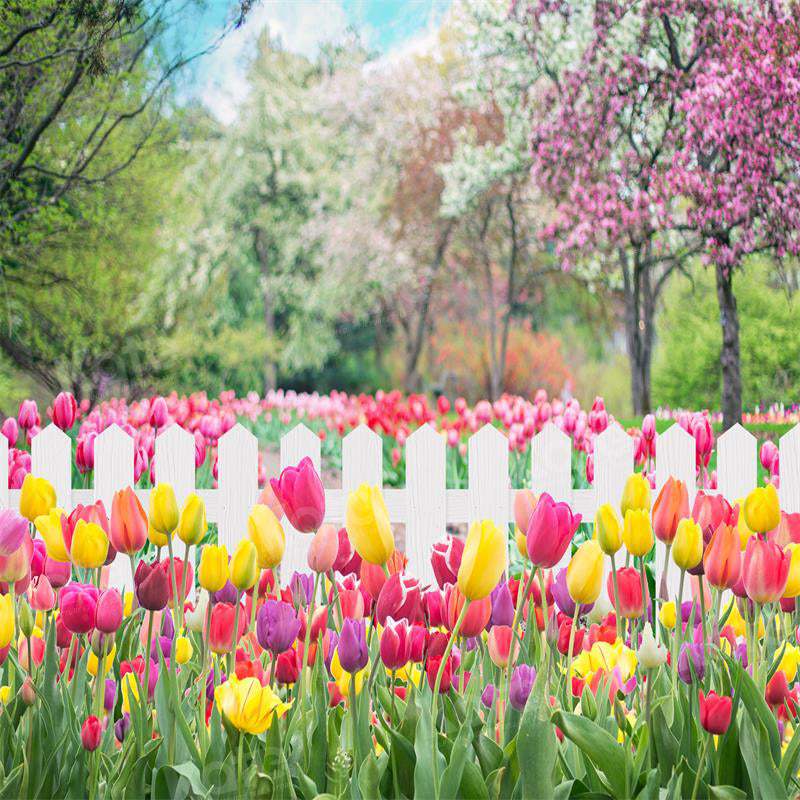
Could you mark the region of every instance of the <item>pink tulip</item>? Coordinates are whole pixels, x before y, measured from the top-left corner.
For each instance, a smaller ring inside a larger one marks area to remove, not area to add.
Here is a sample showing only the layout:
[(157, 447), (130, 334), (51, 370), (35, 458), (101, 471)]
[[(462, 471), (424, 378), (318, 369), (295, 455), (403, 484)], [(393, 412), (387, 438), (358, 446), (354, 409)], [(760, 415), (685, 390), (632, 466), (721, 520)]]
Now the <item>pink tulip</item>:
[(27, 431), (34, 427), (40, 426), (40, 418), (36, 401), (27, 399), (22, 401), (19, 408), (18, 418), (20, 427)]
[(742, 570), (742, 576), (745, 589), (749, 598), (755, 602), (764, 604), (777, 601), (783, 594), (788, 579), (791, 557), (775, 543), (761, 540), (754, 536), (749, 538), (745, 552)]
[(40, 575), (32, 580), (29, 590), (29, 596), (31, 608), (37, 612), (49, 611), (53, 609), (56, 603), (56, 597), (54, 589), (45, 575)]
[(7, 556), (0, 556), (0, 581), (8, 583), (17, 583), (25, 578), (26, 574), (30, 580), (30, 569), (34, 551), (33, 542), (27, 530), (22, 536), (21, 543), (16, 550)]
[(528, 557), (535, 566), (549, 569), (555, 566), (564, 555), (581, 520), (581, 514), (574, 515), (568, 505), (562, 502), (555, 503), (548, 493), (543, 492), (531, 517), (526, 536)]
[(464, 548), (464, 540), (448, 535), (433, 545), (431, 559), (434, 575), (441, 590), (448, 584), (456, 583), (458, 571), (460, 566)]
[(338, 532), (332, 524), (323, 524), (314, 536), (308, 550), (307, 557), (308, 566), (315, 572), (326, 574), (331, 570), (338, 554), (339, 543)]
[(160, 396), (156, 396), (152, 402), (150, 408), (150, 424), (156, 429), (161, 429), (166, 425), (168, 418), (168, 410), (166, 402), (164, 398)]
[(406, 665), (411, 657), (412, 642), (408, 623), (405, 619), (397, 621), (389, 617), (385, 623), (380, 640), (380, 655), (384, 665), (387, 669), (394, 670), (399, 669)]
[(117, 589), (111, 588), (103, 591), (99, 596), (96, 603), (94, 627), (104, 633), (115, 633), (118, 629), (122, 622), (123, 616), (123, 603), (120, 593)]
[(77, 413), (77, 404), (73, 395), (68, 392), (60, 392), (53, 402), (52, 415), (53, 422), (63, 431), (67, 431), (74, 425)]
[(74, 633), (88, 633), (94, 628), (96, 607), (99, 591), (92, 586), (75, 583), (70, 583), (61, 590), (59, 599), (60, 617), (66, 629)]
[(25, 535), (29, 529), (28, 521), (12, 509), (4, 509), (0, 511), (0, 556), (9, 556), (20, 548)]
[(319, 476), (310, 458), (305, 456), (296, 467), (288, 467), (282, 471), (279, 479), (271, 479), (270, 484), (290, 523), (296, 530), (306, 533), (316, 531), (324, 520), (325, 508), (325, 493)]
[(387, 579), (378, 596), (375, 608), (375, 617), (379, 624), (383, 625), (388, 617), (396, 620), (405, 619), (412, 623), (417, 622), (422, 622), (423, 614), (422, 595), (418, 579), (400, 572), (396, 572)]
[(7, 417), (0, 428), (0, 433), (7, 438), (10, 447), (15, 447), (16, 445), (19, 433), (19, 429), (17, 421), (14, 417)]

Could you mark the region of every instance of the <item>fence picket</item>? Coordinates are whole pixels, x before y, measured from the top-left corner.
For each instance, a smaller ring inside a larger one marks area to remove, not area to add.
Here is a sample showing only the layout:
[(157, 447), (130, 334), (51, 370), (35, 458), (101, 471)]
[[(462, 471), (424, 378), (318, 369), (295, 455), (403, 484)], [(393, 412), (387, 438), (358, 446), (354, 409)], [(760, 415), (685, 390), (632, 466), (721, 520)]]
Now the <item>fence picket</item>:
[(543, 492), (547, 492), (557, 501), (572, 503), (572, 477), (571, 468), (572, 446), (570, 438), (549, 421), (533, 439), (531, 445), (532, 490), (538, 495)]
[(618, 424), (613, 424), (596, 437), (594, 447), (594, 468), (595, 509), (608, 501), (618, 512), (625, 483), (634, 468), (634, 441)]
[(423, 585), (435, 582), (430, 557), (432, 544), (444, 536), (446, 529), (446, 462), (445, 441), (430, 425), (424, 424), (406, 440), (406, 478), (407, 512), (405, 550), (409, 560), (408, 570), (418, 578)]
[(743, 497), (757, 485), (756, 438), (737, 423), (717, 439), (717, 483), (719, 492), (732, 503)]
[(5, 508), (9, 507), (9, 494), (8, 471), (9, 467), (8, 458), (8, 451), (9, 447), (8, 442), (5, 436), (0, 435), (0, 508)]
[(362, 483), (366, 483), (372, 486), (382, 486), (382, 444), (380, 436), (363, 424), (358, 426), (342, 439), (342, 488), (345, 494), (355, 489)]
[[(57, 506), (69, 512), (72, 508), (71, 463), (71, 440), (65, 433), (54, 424), (50, 424), (33, 438), (31, 444), (31, 471), (35, 476), (46, 478), (55, 489)], [(106, 507), (107, 513), (111, 509)]]
[[(653, 501), (670, 476), (684, 482), (687, 488), (689, 507), (691, 511), (696, 491), (695, 450), (695, 439), (684, 429), (675, 422), (665, 433), (657, 435), (656, 444), (656, 491)], [(668, 591), (671, 598), (677, 596), (679, 584), (679, 571), (672, 564), (668, 577)], [(658, 575), (663, 574), (666, 558), (666, 547), (660, 540), (656, 540), (656, 562)]]
[(781, 437), (779, 442), (780, 460), (780, 493), (781, 508), (790, 514), (800, 512), (800, 424), (798, 424)]
[[(487, 424), (471, 437), (468, 444), (468, 490), (470, 523), (490, 518), (504, 531), (511, 515), (509, 506), (510, 486), (508, 467), (508, 442), (505, 436), (492, 425)], [(506, 565), (508, 562), (508, 553), (506, 549)]]
[[(300, 423), (280, 439), (281, 460), (281, 469), (291, 466), (295, 466), (305, 457), (309, 457), (317, 470), (321, 472), (321, 449), (319, 437), (315, 434), (305, 425)], [(281, 566), (281, 579), (284, 584), (288, 582), (295, 571), (307, 571), (306, 553), (310, 539), (308, 535), (296, 531), (284, 516), (282, 521), (286, 537), (286, 546), (283, 560)]]
[[(157, 483), (161, 482), (168, 483), (172, 486), (175, 493), (179, 509), (182, 508), (187, 496), (195, 490), (195, 438), (186, 430), (173, 423), (156, 437), (155, 444), (155, 479)], [(193, 582), (196, 572), (194, 568), (196, 547), (192, 546), (189, 550), (188, 557), (193, 566)], [(177, 541), (172, 545), (183, 551), (183, 544)], [(175, 555), (183, 558), (185, 553), (176, 551)], [(191, 591), (193, 584), (186, 587)]]
[(219, 501), (218, 542), (225, 545), (230, 555), (241, 539), (247, 535), (247, 519), (250, 511), (257, 498), (258, 490), (258, 442), (255, 436), (238, 422), (218, 440), (218, 483)]
[[(111, 513), (113, 495), (117, 491), (134, 485), (134, 440), (116, 424), (112, 424), (96, 437), (94, 444), (94, 500), (102, 500), (107, 512)], [(108, 569), (108, 585), (123, 589), (131, 590), (133, 583), (128, 560), (122, 557), (116, 557)]]

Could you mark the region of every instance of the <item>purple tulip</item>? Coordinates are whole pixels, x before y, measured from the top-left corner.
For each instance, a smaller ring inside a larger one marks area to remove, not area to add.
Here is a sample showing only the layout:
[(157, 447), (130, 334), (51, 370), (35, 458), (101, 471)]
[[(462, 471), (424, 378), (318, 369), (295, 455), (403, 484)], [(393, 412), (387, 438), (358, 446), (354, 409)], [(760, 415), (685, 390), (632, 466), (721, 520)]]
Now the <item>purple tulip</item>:
[(340, 664), (344, 670), (352, 674), (364, 668), (367, 664), (369, 655), (366, 640), (365, 623), (363, 619), (356, 620), (351, 618), (346, 618), (342, 627), (339, 641), (337, 646)]
[(493, 704), (496, 691), (494, 684), (489, 683), (485, 688), (481, 696), (481, 702), (487, 709), (491, 709)]
[(151, 649), (150, 656), (152, 661), (158, 662), (159, 656), (159, 649), (166, 662), (170, 658), (171, 652), (172, 640), (165, 636), (159, 636), (154, 638), (151, 644)]
[(174, 620), (172, 614), (163, 614), (161, 622), (161, 636), (168, 638), (171, 642), (174, 638), (175, 634)]
[(491, 614), (488, 629), (495, 625), (502, 626), (512, 626), (515, 611), (510, 591), (507, 582), (502, 581), (492, 590), (491, 597)]
[(327, 657), (325, 659), (325, 665), (329, 675), (331, 672), (331, 664), (334, 653), (338, 645), (339, 640), (339, 636), (337, 632), (332, 629), (328, 634), (330, 638)]
[(225, 585), (219, 590), (215, 592), (211, 595), (212, 603), (214, 604), (222, 602), (235, 606), (238, 598), (237, 590), (230, 581), (227, 581)]
[(123, 743), (129, 730), (131, 725), (130, 716), (129, 712), (124, 712), (123, 717), (116, 722), (114, 726), (115, 736), (120, 743)]
[(224, 672), (220, 670), (219, 680), (215, 683), (215, 667), (211, 667), (207, 676), (206, 683), (206, 696), (208, 701), (210, 702), (214, 700), (214, 695), (215, 685), (224, 683), (226, 680), (226, 676)]
[(681, 647), (678, 659), (678, 674), (682, 681), (687, 684), (692, 684), (695, 680), (702, 681), (704, 674), (704, 655), (702, 643), (698, 644), (694, 643), (683, 643)]
[(0, 556), (9, 556), (13, 553), (18, 550), (22, 543), (24, 536), (28, 531), (28, 521), (12, 509), (4, 509), (0, 511)]
[(684, 601), (681, 606), (681, 619), (684, 624), (688, 624), (691, 617), (691, 625), (696, 627), (700, 622), (699, 613), (696, 605), (697, 604), (691, 601)]
[(268, 598), (257, 613), (256, 628), (257, 639), (262, 648), (270, 651), (274, 654), (282, 653), (291, 647), (295, 640), (300, 628), (300, 622), (293, 607), (288, 603)]
[(736, 659), (745, 671), (748, 667), (747, 644), (744, 642), (737, 644), (734, 654)]
[(536, 672), (534, 668), (526, 664), (522, 664), (515, 667), (510, 681), (509, 694), (509, 698), (512, 705), (517, 711), (522, 711), (532, 690), (536, 676)]
[[(554, 601), (562, 612), (568, 616), (573, 617), (575, 610), (575, 605), (569, 593), (566, 580), (567, 568), (562, 568), (557, 574), (555, 581), (552, 584), (552, 593)], [(580, 616), (584, 616), (590, 612), (594, 604), (582, 604), (580, 610)]]
[(310, 573), (302, 573), (295, 571), (292, 576), (289, 584), (295, 604), (305, 606), (309, 604), (312, 596), (314, 580)]
[(106, 678), (105, 682), (104, 699), (104, 707), (107, 712), (111, 712), (114, 707), (116, 699), (116, 689), (117, 691), (116, 681), (112, 678)]

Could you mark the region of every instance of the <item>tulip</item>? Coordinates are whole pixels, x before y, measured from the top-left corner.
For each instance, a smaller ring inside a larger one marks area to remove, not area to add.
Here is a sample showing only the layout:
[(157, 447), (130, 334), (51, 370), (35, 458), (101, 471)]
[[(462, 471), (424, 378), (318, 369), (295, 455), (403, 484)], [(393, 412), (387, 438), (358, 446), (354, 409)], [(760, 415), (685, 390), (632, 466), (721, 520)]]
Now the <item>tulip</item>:
[(108, 554), (109, 544), (108, 538), (101, 526), (95, 523), (89, 523), (82, 519), (77, 522), (73, 535), (70, 552), (72, 562), (77, 566), (89, 569), (94, 569), (103, 565)]
[(485, 708), (491, 710), (493, 706), (495, 695), (497, 690), (494, 684), (488, 683), (481, 694), (481, 702)]
[(763, 541), (753, 536), (748, 542), (743, 562), (742, 575), (743, 584), (748, 597), (755, 602), (763, 604), (777, 601), (783, 594), (788, 580), (791, 561), (791, 556), (774, 543)]
[(270, 569), (279, 565), (283, 557), (285, 546), (285, 534), (279, 519), (267, 505), (257, 504), (252, 508), (248, 517), (248, 536), (256, 548), (258, 565), (259, 569)]
[(351, 674), (364, 669), (369, 659), (369, 653), (367, 648), (365, 632), (365, 624), (363, 620), (345, 619), (343, 623), (337, 648), (338, 656), (342, 669)]
[(482, 521), (473, 523), (468, 533), (457, 578), (458, 589), (470, 601), (483, 599), (488, 596), (497, 584), (506, 566), (506, 536), (489, 518)]
[[(633, 567), (623, 567), (617, 571), (619, 602), (617, 603), (613, 598), (613, 576), (609, 575), (607, 581), (607, 591), (612, 600), (612, 604), (616, 612), (621, 618), (628, 619), (638, 618), (644, 615), (645, 609), (643, 602), (641, 577), (637, 569)], [(649, 607), (649, 590), (645, 601)]]
[(91, 753), (99, 747), (102, 735), (102, 726), (96, 715), (91, 715), (84, 720), (81, 729), (81, 742), (84, 749)]
[(680, 520), (689, 517), (688, 494), (686, 485), (682, 481), (674, 479), (670, 476), (663, 486), (653, 506), (652, 513), (652, 523), (655, 536), (666, 545), (670, 545), (675, 538)]
[(56, 503), (56, 497), (54, 487), (44, 478), (38, 478), (29, 473), (25, 477), (22, 485), (19, 502), (20, 513), (32, 523), (38, 517), (49, 514)]
[(198, 573), (198, 584), (209, 592), (216, 592), (222, 589), (228, 581), (229, 573), (228, 557), (225, 545), (214, 545), (206, 544), (202, 549)]
[(384, 625), (389, 617), (396, 620), (405, 619), (410, 622), (421, 622), (423, 618), (422, 596), (418, 579), (399, 572), (390, 576), (382, 588), (375, 607), (375, 617), (380, 625)]
[(60, 392), (53, 401), (52, 414), (53, 423), (63, 431), (67, 431), (74, 425), (77, 414), (77, 403), (74, 396), (69, 392)]
[[(209, 646), (214, 653), (220, 654), (231, 653), (234, 649), (245, 629), (245, 621), (242, 615), (238, 614), (238, 625), (236, 625), (237, 611), (236, 606), (222, 602), (213, 605), (209, 633)], [(234, 633), (235, 625), (237, 634), (234, 641)]]
[(745, 498), (743, 512), (745, 521), (749, 529), (758, 533), (765, 533), (777, 527), (780, 522), (780, 509), (778, 496), (775, 486), (770, 483), (766, 487), (753, 489)]
[[(510, 626), (500, 625), (496, 625), (492, 627), (488, 637), (487, 647), (491, 660), (494, 665), (504, 669), (508, 666), (511, 657), (512, 637), (512, 630)], [(514, 649), (516, 655), (519, 651), (519, 645), (517, 644)]]
[(443, 593), (438, 590), (430, 590), (423, 593), (422, 599), (424, 615), (428, 625), (432, 628), (437, 628), (447, 625), (447, 611)]
[(614, 509), (610, 503), (604, 503), (597, 511), (595, 517), (595, 528), (594, 526), (595, 537), (604, 553), (608, 555), (613, 555), (622, 547), (622, 527), (618, 517)]
[(195, 632), (203, 632), (205, 625), (209, 600), (209, 594), (204, 591), (198, 591), (197, 596), (197, 600), (193, 608), (190, 603), (189, 608), (185, 613), (185, 622), (188, 629)]
[(782, 670), (776, 670), (766, 687), (765, 698), (772, 708), (780, 708), (784, 706), (790, 694), (786, 675)]
[(402, 571), (407, 564), (407, 560), (403, 554), (395, 550), (384, 565), (378, 565), (362, 560), (360, 567), (361, 587), (372, 600), (377, 600), (389, 576)]
[(361, 568), (362, 560), (359, 554), (355, 550), (348, 536), (345, 528), (340, 528), (338, 532), (339, 545), (336, 559), (333, 566), (334, 571), (338, 572), (344, 576), (349, 574), (358, 575)]
[(530, 520), (538, 502), (537, 497), (531, 489), (520, 489), (515, 494), (513, 508), (516, 527), (521, 531), (527, 531), (529, 526)]
[(150, 564), (144, 561), (140, 561), (134, 577), (134, 583), (136, 598), (141, 607), (150, 611), (159, 611), (165, 608), (168, 602), (170, 576), (168, 562), (157, 562)]
[(426, 664), (426, 674), (431, 691), (435, 691), (437, 679), (439, 682), (439, 694), (446, 694), (450, 689), (452, 685), (453, 669), (453, 659), (449, 655), (443, 662), (443, 656), (436, 656), (434, 657), (429, 657)]
[(775, 542), (784, 548), (790, 543), (800, 543), (800, 513), (788, 513), (781, 510), (781, 520), (778, 526), (775, 536)]
[(794, 598), (800, 595), (800, 544), (795, 543), (791, 543), (786, 547), (785, 552), (789, 554), (790, 562), (788, 577), (786, 586), (783, 593), (783, 598)]
[(58, 562), (70, 562), (70, 555), (66, 540), (69, 536), (67, 519), (61, 509), (54, 508), (46, 514), (38, 516), (34, 519), (34, 525), (44, 540), (48, 558)]
[(54, 589), (59, 589), (68, 583), (71, 577), (71, 564), (68, 562), (59, 562), (47, 557), (44, 566), (44, 574), (48, 579)]
[(9, 448), (15, 448), (19, 434), (19, 428), (17, 421), (14, 417), (7, 417), (4, 421), (0, 430), (0, 435), (5, 436), (8, 441)]
[(515, 525), (514, 534), (514, 539), (518, 552), (523, 559), (527, 559), (527, 539), (525, 534), (520, 528)]
[(191, 642), (186, 636), (180, 636), (176, 638), (175, 649), (175, 658), (177, 663), (182, 665), (188, 662), (192, 658), (193, 648)]
[(148, 526), (147, 519), (143, 508), (134, 490), (130, 486), (115, 493), (112, 502), (112, 510), (109, 528), (109, 537), (113, 546), (117, 551), (130, 556), (138, 552), (144, 545), (147, 538)]
[(680, 569), (686, 570), (691, 569), (699, 564), (703, 556), (703, 534), (699, 525), (690, 518), (680, 519), (672, 546), (671, 553), (673, 560)]
[(431, 559), (434, 575), (441, 590), (448, 584), (455, 584), (463, 555), (464, 543), (461, 539), (448, 535), (433, 545)]
[(596, 602), (602, 587), (603, 565), (603, 553), (598, 543), (594, 539), (583, 542), (572, 557), (567, 568), (567, 586), (572, 600), (577, 604), (587, 604)]
[[(193, 573), (191, 559), (187, 562), (176, 556), (171, 559), (164, 559), (168, 574), (171, 576), (173, 568), (175, 575), (175, 585), (179, 598), (185, 598), (190, 591), (193, 581)], [(174, 599), (172, 581), (170, 580), (169, 585), (168, 604), (172, 609), (174, 606)]]
[(735, 526), (737, 522), (738, 512), (734, 510), (722, 495), (710, 495), (698, 490), (692, 509), (692, 517), (698, 524), (703, 532), (704, 540), (708, 540), (720, 523), (730, 524)]
[(95, 620), (94, 627), (101, 632), (109, 634), (116, 632), (121, 624), (123, 617), (123, 608), (122, 597), (117, 589), (111, 588), (101, 592), (97, 600), (95, 611)]
[(493, 590), (490, 596), (491, 602), (491, 615), (489, 625), (493, 627), (494, 625), (509, 626), (513, 624), (515, 608), (507, 582), (503, 581)]
[(687, 684), (691, 684), (696, 680), (701, 683), (704, 675), (704, 649), (702, 643), (692, 643), (684, 642), (681, 647), (678, 659), (678, 675), (683, 682)]
[(18, 418), (20, 427), (24, 430), (29, 430), (32, 428), (40, 426), (40, 417), (37, 405), (35, 400), (26, 399), (21, 402), (19, 407)]
[(282, 684), (287, 685), (293, 684), (297, 681), (300, 671), (300, 664), (298, 660), (297, 651), (293, 649), (289, 649), (279, 654), (276, 660), (275, 673), (277, 681)]
[(581, 514), (573, 515), (567, 503), (555, 503), (548, 493), (542, 493), (533, 513), (526, 533), (528, 557), (535, 566), (550, 569), (560, 561), (567, 549), (571, 540), (581, 521)]
[(667, 657), (667, 649), (663, 645), (659, 645), (656, 641), (649, 623), (645, 623), (638, 652), (638, 659), (640, 664), (645, 670), (654, 668), (666, 663)]
[(157, 430), (164, 427), (168, 420), (168, 409), (166, 401), (162, 396), (156, 396), (152, 401), (150, 405), (150, 411), (149, 420), (151, 425)]
[(721, 522), (714, 532), (707, 546), (703, 557), (704, 571), (709, 584), (719, 589), (730, 589), (736, 584), (740, 577), (742, 564), (740, 541), (736, 528)]
[(46, 575), (42, 574), (33, 579), (29, 591), (29, 597), (33, 610), (39, 612), (50, 611), (55, 607), (56, 601), (56, 596), (52, 586)]
[(409, 635), (409, 626), (406, 620), (395, 620), (389, 617), (381, 634), (379, 650), (381, 659), (388, 670), (396, 670), (405, 666), (411, 658), (411, 639)]
[(115, 737), (120, 744), (124, 743), (126, 737), (130, 729), (131, 723), (130, 714), (126, 711), (120, 719), (115, 722), (114, 727)]
[(520, 664), (514, 668), (510, 681), (509, 692), (509, 699), (513, 707), (518, 711), (522, 712), (531, 693), (536, 677), (536, 672), (534, 668), (526, 664)]
[(383, 497), (379, 488), (361, 484), (358, 489), (349, 493), (347, 501), (346, 516), (346, 527), (348, 535), (354, 547), (364, 561), (379, 565), (386, 563), (394, 551), (394, 541), (388, 514)]
[(626, 517), (628, 510), (640, 511), (650, 511), (650, 485), (643, 473), (632, 473), (626, 481), (623, 491), (620, 508), (623, 519)]
[(0, 509), (0, 556), (9, 556), (19, 549), (28, 530), (28, 523), (25, 518), (12, 509)]
[(15, 615), (13, 599), (10, 594), (0, 595), (0, 648), (7, 648), (10, 644), (14, 637), (15, 629)]
[[(150, 497), (149, 520), (150, 527), (164, 539), (166, 545), (166, 538), (174, 535), (180, 520), (176, 497), (172, 486), (167, 483), (159, 483), (151, 492)], [(155, 543), (159, 546), (163, 546), (158, 539)]]
[(179, 538), (188, 546), (200, 544), (207, 531), (206, 509), (202, 499), (195, 493), (190, 493), (186, 498), (180, 516), (177, 533)]
[(293, 607), (287, 603), (271, 599), (267, 599), (258, 612), (256, 622), (256, 635), (260, 646), (276, 655), (289, 649), (294, 643), (299, 633), (300, 623)]
[(669, 601), (662, 604), (659, 614), (659, 619), (661, 623), (666, 629), (671, 630), (675, 627), (676, 621), (676, 607), (674, 601)]
[(243, 539), (238, 544), (231, 559), (230, 566), (230, 579), (237, 590), (244, 591), (254, 586), (258, 578), (258, 554), (255, 546), (251, 540)]
[(652, 548), (654, 540), (649, 513), (645, 510), (628, 509), (624, 517), (623, 540), (627, 549), (632, 556), (644, 557)]
[(26, 591), (30, 581), (31, 569), (31, 564), (34, 552), (33, 542), (29, 534), (25, 532), (21, 545), (9, 556), (0, 556), (0, 581), (15, 584), (15, 593), (20, 594)]
[[(576, 605), (570, 596), (567, 584), (567, 569), (562, 567), (557, 574), (556, 579), (552, 585), (552, 595), (561, 612), (572, 618), (575, 613)], [(587, 614), (591, 611), (593, 604), (581, 605), (578, 615), (583, 616)]]
[(270, 480), (271, 487), (290, 523), (297, 531), (308, 533), (316, 531), (323, 522), (325, 513), (325, 493), (319, 476), (310, 458), (305, 456), (296, 467), (288, 467), (283, 470), (279, 478)]
[(332, 568), (337, 556), (339, 544), (338, 533), (334, 526), (330, 524), (323, 524), (314, 536), (308, 550), (307, 561), (310, 568), (316, 573), (327, 574)]
[[(489, 621), (491, 614), (491, 601), (488, 595), (470, 603), (464, 616), (459, 631), (459, 635), (467, 637), (477, 636), (483, 632)], [(462, 593), (458, 587), (448, 587), (445, 592), (446, 612), (446, 622), (449, 630), (454, 631), (467, 599)]]
[(256, 735), (264, 733), (270, 727), (276, 714), (281, 717), (292, 704), (282, 702), (278, 696), (270, 687), (262, 687), (256, 678), (250, 677), (240, 680), (232, 675), (226, 682), (215, 689), (215, 701), (220, 712), (234, 728), (240, 731)]
[(582, 651), (584, 638), (586, 631), (585, 629), (576, 627), (573, 631), (572, 619), (562, 618), (558, 626), (556, 645), (557, 651), (563, 655), (567, 655), (570, 651), (570, 646), (573, 658)]
[(708, 732), (715, 735), (721, 735), (725, 733), (730, 725), (732, 710), (732, 698), (728, 696), (721, 696), (711, 690), (706, 696), (701, 688), (698, 693), (700, 716), (700, 722), (703, 728)]

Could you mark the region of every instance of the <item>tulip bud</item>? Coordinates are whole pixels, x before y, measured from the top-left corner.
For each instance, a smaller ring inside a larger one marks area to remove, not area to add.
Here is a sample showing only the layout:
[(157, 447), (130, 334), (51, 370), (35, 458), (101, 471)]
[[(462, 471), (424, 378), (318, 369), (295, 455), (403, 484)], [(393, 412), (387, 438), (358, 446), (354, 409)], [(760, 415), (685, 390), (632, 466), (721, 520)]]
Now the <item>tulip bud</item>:
[(376, 565), (385, 564), (394, 552), (394, 540), (388, 513), (380, 488), (376, 486), (371, 487), (365, 483), (348, 494), (346, 513), (346, 529), (351, 542), (363, 560)]
[(207, 544), (202, 549), (198, 573), (198, 581), (201, 587), (210, 592), (216, 592), (222, 589), (228, 580), (229, 572), (228, 558), (225, 545), (213, 545)]
[(368, 662), (369, 656), (366, 643), (365, 624), (363, 620), (345, 619), (342, 628), (338, 644), (338, 656), (342, 669), (352, 674), (364, 668)]
[(240, 592), (249, 589), (256, 583), (258, 577), (258, 556), (256, 548), (252, 541), (248, 539), (243, 539), (238, 544), (231, 559), (230, 568), (230, 581)]
[(659, 619), (661, 623), (666, 629), (671, 630), (675, 627), (676, 621), (676, 607), (674, 601), (669, 601), (662, 604), (659, 614)]
[(624, 517), (623, 540), (631, 555), (641, 557), (649, 553), (653, 545), (653, 533), (649, 514), (647, 510), (628, 509)]
[(193, 649), (190, 640), (184, 636), (180, 636), (176, 638), (175, 647), (175, 659), (178, 664), (185, 664), (192, 658)]
[(749, 529), (758, 533), (765, 533), (777, 527), (780, 522), (780, 509), (778, 496), (774, 485), (770, 483), (766, 487), (753, 489), (745, 498), (743, 511), (745, 521)]
[(84, 722), (81, 729), (81, 741), (85, 750), (92, 752), (97, 749), (100, 744), (102, 733), (102, 727), (100, 722), (95, 715), (90, 715)]
[(27, 601), (24, 597), (19, 600), (17, 615), (20, 631), (25, 638), (32, 636), (35, 625), (33, 614)]
[(63, 431), (67, 431), (74, 425), (77, 414), (77, 403), (75, 397), (69, 392), (60, 392), (53, 401), (52, 415), (53, 422)]
[(692, 569), (700, 563), (703, 555), (703, 534), (699, 525), (690, 518), (683, 518), (678, 524), (671, 551), (673, 560), (679, 568), (685, 570)]
[(163, 537), (171, 538), (177, 529), (179, 522), (179, 514), (175, 494), (172, 486), (167, 483), (159, 483), (151, 492), (150, 498), (149, 521), (151, 528)]
[(325, 514), (325, 494), (320, 478), (310, 458), (304, 457), (297, 466), (285, 468), (278, 479), (271, 479), (270, 484), (276, 497), (292, 527), (301, 532), (308, 533), (316, 531), (323, 522)]
[(308, 550), (307, 559), (309, 567), (316, 573), (327, 574), (332, 568), (337, 556), (339, 544), (338, 531), (333, 525), (323, 524), (314, 536)]
[(580, 704), (581, 708), (581, 714), (588, 719), (593, 721), (596, 719), (598, 710), (596, 700), (590, 686), (584, 686), (581, 696)]
[(509, 699), (513, 707), (518, 711), (523, 711), (532, 690), (536, 677), (536, 672), (534, 668), (526, 664), (520, 664), (514, 668), (510, 681), (509, 692)]
[(581, 545), (571, 559), (567, 569), (567, 584), (570, 595), (574, 602), (580, 604), (592, 603), (596, 601), (602, 588), (603, 564), (603, 554), (597, 542), (593, 540), (588, 540)]
[(25, 678), (20, 691), (23, 702), (28, 706), (32, 706), (35, 704), (37, 697), (37, 690), (30, 675)]
[(667, 652), (666, 647), (657, 643), (655, 639), (649, 623), (646, 623), (643, 630), (642, 639), (638, 652), (638, 656), (639, 662), (644, 669), (651, 669), (666, 663), (667, 657)]
[(597, 511), (595, 517), (595, 537), (604, 553), (608, 555), (613, 555), (622, 547), (622, 527), (618, 517), (614, 509), (610, 503), (604, 503)]
[(190, 493), (186, 498), (181, 513), (177, 532), (180, 539), (187, 545), (199, 545), (207, 531), (206, 509), (202, 499), (195, 493)]
[(621, 512), (624, 519), (629, 510), (642, 511), (650, 511), (650, 484), (642, 473), (632, 473), (626, 481), (621, 500)]
[(248, 515), (248, 534), (257, 551), (259, 569), (270, 569), (277, 566), (282, 560), (285, 548), (285, 534), (279, 519), (269, 506), (261, 504), (255, 504)]
[(122, 717), (115, 723), (114, 728), (116, 739), (120, 744), (124, 743), (126, 737), (131, 726), (130, 714), (128, 712), (124, 712)]
[(489, 518), (472, 524), (467, 536), (457, 579), (458, 589), (469, 601), (480, 600), (488, 596), (497, 584), (506, 566), (506, 536)]
[(44, 478), (34, 477), (30, 472), (25, 476), (20, 493), (19, 504), (20, 514), (32, 522), (38, 517), (47, 515), (56, 504), (56, 497), (54, 487)]

